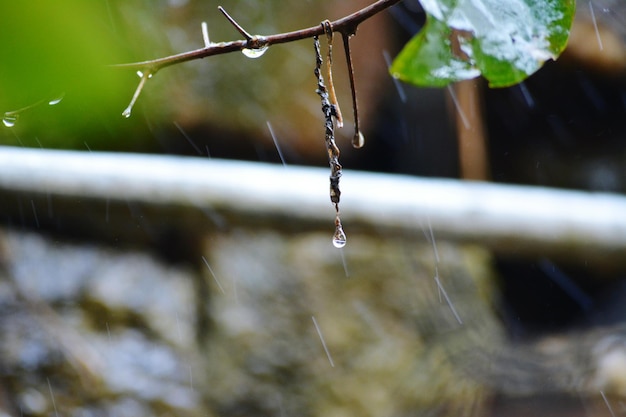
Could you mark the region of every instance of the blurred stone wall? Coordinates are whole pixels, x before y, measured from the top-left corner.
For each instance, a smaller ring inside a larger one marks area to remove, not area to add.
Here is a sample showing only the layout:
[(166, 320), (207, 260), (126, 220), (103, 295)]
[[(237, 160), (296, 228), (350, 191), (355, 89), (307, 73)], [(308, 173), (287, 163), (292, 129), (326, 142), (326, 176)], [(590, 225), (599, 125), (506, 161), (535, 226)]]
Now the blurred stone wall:
[(0, 409), (8, 415), (45, 416), (57, 410), (61, 415), (168, 415), (187, 416), (308, 415), (312, 416), (385, 415), (411, 415), (417, 412), (459, 412), (483, 405), (485, 387), (450, 361), (450, 356), (488, 340), (498, 341), (502, 336), (491, 307), (489, 254), (477, 247), (461, 247), (441, 242), (438, 246), (438, 274), (463, 326), (437, 292), (433, 247), (425, 241), (382, 239), (356, 234), (343, 252), (332, 247), (328, 233), (283, 234), (274, 231), (238, 229), (206, 236), (203, 253), (195, 266), (167, 264), (142, 251), (72, 243), (31, 233), (3, 232), (3, 270), (0, 295), (1, 360)]
[(4, 415), (43, 416), (55, 415), (82, 416), (332, 416), (513, 415), (522, 404), (531, 407), (536, 398), (550, 398), (551, 415), (568, 415), (563, 410), (598, 409), (598, 415), (609, 415), (599, 392), (616, 402), (626, 394), (623, 377), (624, 329), (598, 328), (592, 332), (555, 335), (524, 346), (511, 343), (498, 315), (497, 287), (490, 254), (479, 247), (440, 242), (434, 246), (424, 238), (385, 237), (354, 233), (343, 251), (331, 246), (329, 233), (296, 232), (234, 227), (206, 234), (191, 262), (171, 264), (156, 257), (154, 252), (127, 247), (98, 245), (22, 231), (2, 231), (2, 276), (0, 286), (0, 410)]

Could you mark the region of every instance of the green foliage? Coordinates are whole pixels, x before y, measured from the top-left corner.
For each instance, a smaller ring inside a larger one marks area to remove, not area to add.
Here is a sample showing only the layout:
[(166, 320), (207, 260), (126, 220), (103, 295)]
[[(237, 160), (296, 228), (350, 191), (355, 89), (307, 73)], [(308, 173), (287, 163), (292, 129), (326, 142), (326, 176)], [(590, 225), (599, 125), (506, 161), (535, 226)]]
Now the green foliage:
[[(9, 129), (0, 124), (0, 143), (29, 146), (85, 148), (85, 140), (93, 147), (99, 142), (106, 143), (123, 130), (121, 113), (139, 79), (132, 73), (110, 69), (109, 64), (130, 61), (133, 57), (121, 41), (121, 33), (106, 2), (94, 2), (78, 0), (51, 1), (47, 0), (30, 0), (26, 2), (7, 1), (0, 4), (0, 53), (4, 61), (0, 68), (0, 114), (13, 113), (16, 119), (15, 126)], [(64, 97), (57, 105), (49, 106), (47, 102)]]
[(453, 82), (483, 76), (488, 80), (490, 87), (504, 87), (519, 83), (539, 69), (546, 60), (557, 58), (566, 46), (575, 10), (575, 0), (419, 0), (427, 14), (427, 21), (422, 31), (410, 40), (394, 61), (390, 70), (394, 77), (419, 86), (441, 87)]

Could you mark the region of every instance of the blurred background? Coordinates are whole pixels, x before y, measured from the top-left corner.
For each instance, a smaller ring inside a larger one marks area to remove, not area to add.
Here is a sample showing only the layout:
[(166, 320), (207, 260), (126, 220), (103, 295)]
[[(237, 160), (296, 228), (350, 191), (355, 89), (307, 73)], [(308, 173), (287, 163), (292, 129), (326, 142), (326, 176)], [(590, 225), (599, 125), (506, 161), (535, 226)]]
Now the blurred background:
[[(226, 211), (154, 206), (129, 201), (65, 198), (0, 190), (2, 280), (0, 285), (0, 414), (11, 416), (137, 416), (417, 415), (617, 415), (626, 413), (626, 340), (624, 336), (624, 262), (588, 262), (584, 258), (495, 253), (480, 245), (441, 240), (431, 233), (392, 235), (357, 229), (343, 252), (331, 247), (328, 230), (273, 220), (253, 224)], [(312, 39), (272, 47), (257, 60), (235, 52), (165, 68), (148, 81), (129, 118), (121, 117), (140, 79), (135, 72), (112, 64), (142, 61), (203, 47), (201, 22), (206, 22), (213, 43), (241, 38), (216, 8), (221, 5), (250, 33), (263, 35), (290, 31), (337, 19), (371, 3), (365, 0), (283, 2), (271, 0), (157, 0), (37, 1), (0, 4), (0, 112), (4, 113), (0, 144), (8, 146), (175, 155), (280, 164), (278, 142), (285, 164), (327, 167), (322, 115), (316, 89)], [(416, 88), (396, 83), (386, 72), (391, 59), (426, 21), (418, 1), (407, 0), (361, 24), (352, 42), (359, 107), (367, 146), (357, 151), (350, 146), (353, 129), (350, 92), (341, 42), (335, 44), (333, 75), (346, 126), (336, 132), (343, 169), (618, 193), (626, 191), (625, 117), (625, 5), (608, 0), (581, 1), (568, 49), (562, 57), (517, 86), (489, 91), (480, 79), (443, 89)]]

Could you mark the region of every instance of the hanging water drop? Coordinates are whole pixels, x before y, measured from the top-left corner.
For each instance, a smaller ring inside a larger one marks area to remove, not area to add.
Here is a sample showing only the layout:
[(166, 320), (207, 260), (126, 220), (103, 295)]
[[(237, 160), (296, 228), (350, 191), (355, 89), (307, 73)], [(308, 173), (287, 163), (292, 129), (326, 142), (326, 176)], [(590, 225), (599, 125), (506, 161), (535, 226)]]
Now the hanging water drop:
[(340, 221), (339, 217), (339, 213), (337, 211), (337, 215), (335, 221), (335, 225), (336, 227), (332, 242), (334, 247), (339, 248), (343, 248), (346, 244), (346, 236)]
[(257, 48), (253, 48), (249, 49), (244, 47), (241, 51), (246, 57), (251, 58), (258, 58), (262, 56), (267, 50), (270, 47), (267, 45)]
[(346, 244), (346, 236), (341, 225), (340, 225), (336, 227), (335, 233), (334, 233), (332, 242), (334, 247), (339, 248), (343, 248)]
[(355, 132), (355, 136), (353, 137), (352, 144), (354, 148), (359, 149), (363, 147), (365, 143), (365, 140), (364, 136), (361, 131), (357, 131), (359, 132)]
[(2, 120), (3, 124), (7, 127), (13, 127), (17, 121), (18, 117), (18, 115), (9, 115), (5, 114)]

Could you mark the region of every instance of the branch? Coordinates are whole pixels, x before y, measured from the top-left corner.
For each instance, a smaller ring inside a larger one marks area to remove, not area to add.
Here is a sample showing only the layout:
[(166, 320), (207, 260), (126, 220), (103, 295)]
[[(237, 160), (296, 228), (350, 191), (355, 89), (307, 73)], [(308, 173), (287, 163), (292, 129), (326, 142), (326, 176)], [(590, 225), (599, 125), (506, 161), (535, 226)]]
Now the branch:
[[(251, 36), (244, 40), (214, 43), (202, 48), (166, 57), (146, 61), (113, 65), (117, 68), (139, 70), (153, 74), (161, 69), (172, 65), (216, 55), (249, 49), (256, 49), (282, 43), (286, 43), (322, 35), (324, 34), (324, 28), (319, 24), (313, 27), (290, 32), (265, 36)], [(347, 16), (331, 22), (332, 31), (340, 33), (345, 37), (353, 35), (356, 31), (359, 24), (380, 12), (400, 2), (402, 0), (380, 0)]]

